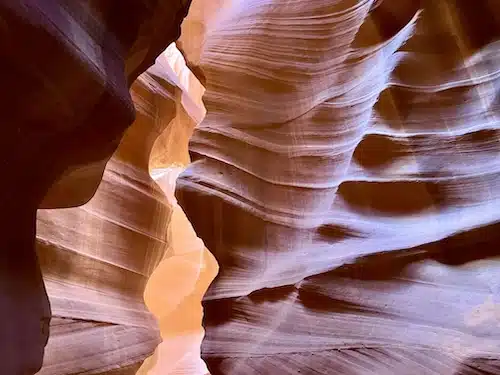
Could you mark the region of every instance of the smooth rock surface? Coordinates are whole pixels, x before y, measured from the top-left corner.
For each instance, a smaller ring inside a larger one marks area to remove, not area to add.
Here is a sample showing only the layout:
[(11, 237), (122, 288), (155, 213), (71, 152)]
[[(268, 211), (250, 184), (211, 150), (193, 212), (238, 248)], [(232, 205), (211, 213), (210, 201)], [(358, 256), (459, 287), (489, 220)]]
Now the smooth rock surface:
[[(163, 340), (151, 357), (146, 360), (137, 375), (165, 375), (169, 374), (186, 375), (204, 375), (209, 371), (201, 357), (200, 346), (205, 332), (201, 325), (203, 313), (201, 303), (204, 294), (217, 273), (218, 266), (213, 256), (196, 235), (186, 216), (174, 197), (176, 179), (189, 162), (187, 145), (193, 129), (205, 117), (205, 108), (201, 100), (204, 89), (194, 75), (187, 67), (183, 57), (174, 46), (170, 46), (150, 71), (163, 75), (169, 71), (177, 77), (174, 81), (181, 90), (180, 100), (176, 100), (177, 108), (176, 116), (167, 129), (156, 141), (150, 160), (150, 171), (152, 177), (165, 194), (172, 210), (167, 237), (167, 251), (148, 281), (144, 295), (147, 306), (159, 320), (160, 331)], [(161, 63), (165, 61), (171, 68)]]
[(137, 112), (137, 119), (128, 130), (106, 167), (102, 181), (94, 197), (86, 204), (78, 208), (39, 210), (37, 241), (39, 257), (54, 316), (41, 375), (62, 375), (86, 373), (115, 373), (132, 374), (139, 369), (138, 364), (156, 349), (161, 336), (163, 340), (153, 356), (140, 369), (141, 374), (197, 373), (204, 374), (208, 371), (200, 356), (200, 346), (203, 335), (201, 298), (217, 272), (217, 263), (195, 234), (173, 195), (177, 176), (189, 162), (187, 146), (194, 126), (204, 118), (205, 109), (201, 100), (204, 89), (187, 67), (180, 53), (172, 43), (159, 57), (153, 66), (134, 83), (131, 92)]
[[(40, 369), (45, 344), (49, 335), (50, 308), (35, 251), (36, 210), (40, 206), (47, 208), (71, 207), (86, 203), (96, 191), (106, 163), (116, 149), (125, 131), (134, 120), (134, 107), (129, 92), (131, 83), (155, 61), (156, 57), (180, 35), (180, 24), (187, 12), (190, 0), (155, 1), (137, 0), (114, 1), (4, 0), (0, 2), (0, 68), (3, 74), (0, 108), (4, 117), (0, 147), (3, 182), (0, 197), (0, 235), (2, 239), (0, 291), (0, 346), (1, 372), (8, 375), (31, 374)], [(49, 260), (61, 249), (51, 248), (40, 260), (64, 275), (64, 259), (60, 258), (57, 265)], [(72, 248), (77, 253), (92, 248), (86, 243)], [(95, 269), (82, 267), (73, 277), (80, 276)], [(57, 225), (80, 225), (80, 218)], [(121, 173), (128, 167), (117, 164), (114, 172)], [(137, 333), (137, 340), (149, 340), (142, 333)], [(150, 258), (138, 265), (148, 269)], [(69, 320), (68, 324), (77, 327), (80, 323)], [(111, 333), (119, 338), (120, 333), (111, 328)], [(91, 227), (81, 230), (87, 234), (93, 231)], [(77, 241), (93, 241), (82, 236)], [(104, 273), (99, 275), (104, 279), (112, 275)], [(76, 304), (70, 308), (74, 311), (79, 309)], [(138, 176), (131, 171), (131, 178)]]
[[(195, 131), (189, 146), (194, 162), (180, 175), (176, 194), (193, 227), (220, 264), (220, 273), (204, 298), (206, 336), (201, 351), (212, 374), (458, 374), (500, 373), (500, 331), (498, 308), (500, 293), (500, 161), (499, 156), (500, 8), (497, 1), (322, 0), (306, 1), (257, 0), (228, 2), (228, 6), (197, 32), (204, 46), (198, 63), (206, 79), (206, 118)], [(183, 42), (185, 56), (196, 56), (200, 52)]]
[(59, 317), (64, 320), (75, 319), (86, 328), (78, 329), (66, 325), (67, 330), (60, 333), (57, 325), (49, 338), (41, 374), (62, 375), (100, 370), (101, 372), (125, 366), (142, 360), (152, 352), (160, 339), (158, 324), (155, 318), (147, 309), (143, 299), (144, 290), (149, 277), (162, 258), (167, 248), (167, 231), (171, 214), (171, 208), (164, 194), (149, 175), (149, 156), (155, 140), (167, 127), (176, 114), (175, 94), (176, 87), (166, 82), (159, 82), (146, 73), (132, 86), (132, 95), (135, 99), (137, 114), (136, 121), (127, 131), (116, 152), (107, 164), (102, 181), (92, 199), (85, 205), (75, 208), (39, 210), (37, 224), (37, 250), (52, 310), (53, 317)]

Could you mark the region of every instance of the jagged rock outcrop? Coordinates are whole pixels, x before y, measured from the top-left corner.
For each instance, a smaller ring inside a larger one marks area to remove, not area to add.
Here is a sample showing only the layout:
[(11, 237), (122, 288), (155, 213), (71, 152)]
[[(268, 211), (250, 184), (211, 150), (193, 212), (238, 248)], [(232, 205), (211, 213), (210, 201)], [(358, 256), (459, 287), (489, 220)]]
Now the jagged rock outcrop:
[[(219, 262), (220, 273), (204, 298), (206, 339), (201, 350), (212, 374), (459, 374), (500, 373), (500, 326), (498, 322), (500, 283), (500, 185), (499, 139), (500, 7), (496, 1), (323, 0), (287, 2), (264, 0), (227, 2), (223, 12), (196, 32), (206, 35), (199, 64), (206, 79), (206, 117), (189, 142), (193, 163), (179, 178), (177, 196), (196, 231)], [(198, 54), (185, 42), (182, 47), (187, 57)]]
[[(42, 1), (34, 0), (12, 1), (0, 1), (1, 26), (0, 31), (0, 67), (3, 72), (1, 109), (4, 117), (0, 150), (3, 180), (0, 197), (2, 249), (0, 263), (0, 304), (1, 308), (0, 331), (1, 372), (8, 375), (31, 374), (39, 369), (49, 331), (50, 309), (35, 253), (35, 231), (36, 209), (41, 205), (45, 208), (69, 207), (84, 204), (94, 194), (106, 163), (116, 149), (125, 131), (134, 119), (134, 108), (129, 92), (130, 85), (180, 33), (180, 23), (188, 11), (189, 0), (153, 1), (139, 0), (113, 1)], [(115, 175), (126, 169), (143, 190), (141, 194), (149, 194), (150, 203), (140, 208), (147, 209), (156, 204), (155, 192), (128, 166), (115, 162)], [(43, 249), (41, 263), (57, 256), (59, 264), (45, 264), (63, 273), (65, 260), (58, 248)], [(113, 277), (112, 267), (103, 261), (99, 272), (111, 271), (99, 276), (110, 281), (109, 289), (127, 287)], [(57, 320), (55, 324), (58, 332), (71, 326), (85, 331), (86, 322)], [(149, 248), (151, 258), (129, 266), (146, 272), (152, 258), (159, 255)], [(86, 278), (85, 272), (97, 272), (97, 268), (88, 267), (88, 259), (72, 277)], [(91, 241), (89, 235), (95, 228), (83, 229), (78, 241)], [(122, 191), (116, 187), (113, 204), (118, 208)], [(86, 242), (79, 248), (68, 246), (77, 253), (91, 248)], [(74, 221), (53, 223), (57, 225), (78, 225), (81, 217)], [(153, 339), (137, 331), (137, 341)], [(121, 333), (114, 328), (99, 327), (104, 332)], [(103, 183), (113, 189), (113, 182), (108, 179)], [(69, 309), (75, 311), (79, 308), (74, 305)], [(137, 223), (138, 228), (148, 224)], [(98, 215), (99, 208), (91, 212)], [(98, 264), (97, 258), (89, 262)], [(132, 286), (136, 282), (126, 279)], [(125, 215), (116, 211), (113, 215)]]

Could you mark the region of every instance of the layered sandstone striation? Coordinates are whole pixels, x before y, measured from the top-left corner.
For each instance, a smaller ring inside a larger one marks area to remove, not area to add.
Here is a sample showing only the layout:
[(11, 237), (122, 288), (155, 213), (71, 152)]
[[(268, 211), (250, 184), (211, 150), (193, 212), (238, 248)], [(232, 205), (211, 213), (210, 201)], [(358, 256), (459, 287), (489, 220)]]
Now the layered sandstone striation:
[[(172, 43), (158, 58), (153, 66), (132, 85), (131, 94), (137, 113), (135, 121), (125, 134), (117, 150), (107, 164), (99, 187), (88, 204), (75, 208), (39, 210), (37, 226), (37, 250), (52, 309), (51, 333), (40, 375), (62, 375), (88, 373), (135, 374), (143, 360), (157, 348), (155, 354), (139, 369), (142, 374), (167, 374), (175, 371), (187, 374), (204, 374), (208, 371), (200, 356), (200, 346), (203, 335), (201, 298), (218, 270), (215, 260), (195, 234), (173, 195), (177, 176), (189, 162), (187, 145), (193, 129), (206, 114), (201, 98), (205, 89), (187, 67), (180, 53)], [(73, 187), (77, 181), (74, 174), (66, 176)], [(88, 166), (86, 177), (94, 170)]]
[[(103, 193), (96, 197), (96, 202), (82, 211), (62, 211), (57, 218), (41, 215), (39, 260), (35, 252), (36, 208), (66, 208), (84, 204), (93, 196), (103, 176), (104, 167), (136, 115), (129, 88), (138, 76), (154, 63), (156, 57), (180, 35), (180, 23), (187, 13), (190, 0), (70, 1), (0, 0), (0, 66), (3, 72), (1, 109), (4, 116), (0, 146), (3, 182), (0, 197), (2, 251), (0, 262), (0, 345), (2, 374), (32, 374), (40, 368), (49, 333), (50, 307), (40, 270), (40, 262), (51, 280), (46, 289), (60, 298), (52, 303), (57, 314), (71, 319), (53, 321), (55, 335), (80, 331), (82, 340), (89, 339), (88, 346), (79, 353), (81, 362), (97, 350), (91, 346), (99, 340), (88, 336), (88, 328), (96, 325), (85, 320), (104, 317), (114, 324), (135, 322), (136, 343), (157, 340), (155, 336), (143, 329), (151, 320), (136, 298), (121, 294), (125, 290), (137, 297), (156, 258), (162, 258), (156, 246), (161, 240), (154, 238), (147, 249), (139, 249), (135, 259), (123, 243), (141, 243), (140, 235), (121, 224), (128, 222), (150, 236), (162, 235), (164, 226), (150, 228), (152, 218), (144, 219), (119, 209), (124, 205), (137, 210), (137, 197), (143, 197), (141, 208), (150, 213), (157, 209), (164, 194), (137, 170), (147, 143), (143, 129), (134, 129), (131, 143), (133, 147), (144, 147), (116, 159), (105, 176)], [(119, 338), (132, 331), (104, 324), (95, 329), (114, 338), (113, 349), (120, 349)], [(99, 238), (99, 216), (114, 222), (110, 237)], [(102, 240), (114, 250), (113, 255), (101, 253), (91, 242)], [(87, 290), (105, 284), (101, 300)], [(66, 347), (60, 347), (60, 361), (67, 361), (71, 356)], [(116, 184), (121, 179), (136, 187), (135, 191)], [(145, 355), (141, 348), (131, 350), (140, 356)], [(130, 305), (126, 315), (124, 305)]]
[[(208, 114), (189, 141), (193, 162), (178, 180), (177, 197), (196, 231), (219, 262), (220, 272), (204, 299), (206, 336), (202, 350), (211, 374), (369, 374), (446, 374), (499, 373), (500, 331), (498, 308), (500, 276), (500, 167), (499, 150), (500, 9), (497, 2), (485, 0), (407, 1), (338, 0), (290, 1), (228, 1), (222, 11), (195, 29), (197, 37), (182, 37), (183, 49), (202, 70), (206, 80), (205, 102)], [(202, 52), (190, 47), (183, 38), (204, 40)], [(196, 14), (210, 13), (207, 5)]]
[(99, 369), (106, 370), (140, 361), (152, 352), (160, 339), (157, 321), (144, 305), (143, 294), (148, 278), (163, 256), (166, 249), (167, 232), (171, 211), (165, 195), (149, 175), (149, 156), (154, 141), (175, 116), (175, 87), (167, 83), (159, 83), (146, 73), (131, 87), (137, 110), (137, 119), (127, 131), (116, 152), (107, 164), (99, 187), (90, 201), (81, 207), (60, 209), (39, 210), (37, 224), (37, 251), (52, 309), (53, 322), (41, 374), (70, 374)]
[[(2, 109), (7, 118), (0, 151), (5, 169), (2, 195), (1, 324), (2, 374), (26, 374), (38, 370), (50, 329), (41, 375), (106, 374), (113, 375), (216, 374), (500, 374), (500, 328), (499, 321), (500, 255), (499, 145), (500, 9), (495, 0), (291, 0), (194, 0), (180, 40), (155, 59), (177, 36), (190, 1), (164, 1), (78, 2), (25, 0), (21, 2), (0, 1), (2, 57), (4, 79)], [(207, 286), (216, 275), (219, 263), (221, 273), (205, 295)]]

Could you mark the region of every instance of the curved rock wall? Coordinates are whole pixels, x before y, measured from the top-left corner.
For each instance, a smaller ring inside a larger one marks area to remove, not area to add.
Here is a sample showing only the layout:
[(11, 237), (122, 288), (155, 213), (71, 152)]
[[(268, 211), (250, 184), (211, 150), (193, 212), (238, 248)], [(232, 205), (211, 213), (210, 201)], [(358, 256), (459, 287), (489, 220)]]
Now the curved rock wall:
[(160, 339), (156, 320), (147, 310), (143, 300), (143, 294), (148, 278), (163, 256), (167, 246), (166, 239), (171, 210), (165, 196), (149, 175), (149, 155), (154, 141), (175, 116), (175, 87), (167, 83), (160, 84), (146, 73), (131, 89), (137, 108), (137, 119), (126, 133), (116, 152), (107, 165), (97, 192), (87, 204), (76, 208), (39, 210), (37, 224), (37, 251), (52, 309), (53, 323), (41, 374), (70, 374), (93, 370), (108, 370), (140, 361), (152, 352)]
[(219, 261), (220, 273), (204, 298), (206, 336), (202, 351), (212, 374), (293, 374), (299, 373), (385, 374), (465, 374), (484, 369), (499, 374), (500, 330), (498, 323), (499, 273), (500, 166), (499, 155), (500, 9), (494, 0), (407, 1), (339, 0), (290, 1), (262, 0), (258, 1), (233, 1), (215, 18), (206, 34), (200, 65), (206, 78), (206, 117), (191, 139), (190, 150), (194, 162), (179, 178), (177, 196), (196, 231)]
[[(125, 131), (134, 120), (135, 113), (129, 89), (133, 81), (154, 62), (156, 57), (180, 35), (180, 23), (187, 13), (190, 0), (161, 1), (153, 0), (95, 1), (30, 0), (16, 1), (0, 1), (0, 68), (3, 74), (0, 108), (4, 117), (0, 147), (3, 180), (0, 197), (0, 235), (2, 242), (0, 265), (0, 350), (2, 354), (1, 372), (7, 374), (32, 374), (40, 368), (49, 333), (50, 307), (35, 250), (36, 211), (38, 207), (49, 208), (72, 207), (86, 203), (96, 191), (106, 163), (116, 149)], [(81, 228), (84, 235), (75, 237), (81, 247), (66, 246), (77, 252), (91, 249), (93, 228)], [(133, 169), (116, 162), (114, 172), (120, 174), (126, 169), (147, 194), (149, 187)], [(117, 209), (126, 193), (107, 178), (107, 188), (117, 193), (112, 204)], [(117, 283), (109, 264), (102, 262), (99, 277)], [(98, 264), (104, 257), (83, 264), (73, 277), (80, 277), (90, 271), (97, 272), (88, 263)], [(73, 213), (75, 221), (53, 222), (71, 231), (73, 225), (79, 225), (83, 216)], [(72, 270), (65, 268), (65, 258), (57, 258), (61, 263), (48, 265), (63, 274)], [(60, 249), (52, 249), (41, 255), (42, 262), (55, 256)], [(147, 259), (134, 264), (142, 271), (151, 265)], [(151, 192), (148, 208), (155, 205), (155, 195)], [(102, 207), (94, 207), (93, 216), (102, 214)], [(138, 227), (147, 227), (147, 223), (139, 222)], [(117, 232), (122, 221), (117, 219)], [(77, 302), (70, 310), (78, 310)], [(148, 256), (155, 257), (154, 248)], [(123, 286), (112, 285), (111, 289)], [(80, 327), (77, 321), (73, 327)]]
[[(138, 117), (125, 134), (117, 150), (107, 164), (97, 192), (87, 204), (76, 208), (39, 210), (37, 225), (37, 251), (52, 309), (51, 333), (40, 375), (63, 375), (87, 373), (134, 374), (146, 357), (155, 352), (138, 371), (144, 374), (167, 374), (173, 371), (189, 374), (204, 374), (208, 371), (200, 356), (200, 344), (204, 333), (201, 326), (201, 301), (203, 294), (217, 272), (217, 264), (195, 233), (175, 199), (173, 193), (177, 176), (189, 161), (187, 145), (194, 126), (202, 120), (205, 110), (202, 101), (203, 87), (187, 68), (179, 51), (172, 43), (148, 71), (140, 76), (130, 89)], [(66, 176), (66, 185), (78, 187), (79, 178), (88, 177), (102, 165)], [(61, 197), (67, 191), (59, 189), (51, 191), (54, 197)], [(67, 195), (74, 200), (75, 194)]]
[[(213, 256), (197, 236), (182, 209), (173, 195), (177, 178), (189, 162), (187, 144), (194, 128), (205, 116), (205, 108), (201, 100), (204, 88), (188, 68), (180, 52), (172, 44), (160, 59), (150, 71), (163, 77), (168, 70), (175, 74), (174, 81), (182, 89), (182, 93), (177, 100), (177, 114), (166, 130), (156, 141), (150, 160), (150, 173), (155, 181), (165, 194), (172, 211), (167, 234), (167, 248), (164, 256), (148, 281), (144, 296), (148, 308), (158, 318), (160, 330), (163, 341), (157, 348), (154, 354), (144, 362), (137, 375), (161, 375), (172, 374), (206, 375), (208, 371), (200, 353), (200, 346), (205, 332), (201, 325), (203, 313), (201, 301), (209, 285), (217, 274), (218, 266)], [(170, 69), (162, 63), (168, 62)]]

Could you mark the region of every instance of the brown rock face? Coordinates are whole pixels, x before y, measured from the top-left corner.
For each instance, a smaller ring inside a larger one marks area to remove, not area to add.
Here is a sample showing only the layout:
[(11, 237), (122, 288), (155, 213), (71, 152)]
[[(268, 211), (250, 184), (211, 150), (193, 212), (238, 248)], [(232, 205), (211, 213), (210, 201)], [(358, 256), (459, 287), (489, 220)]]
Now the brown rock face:
[[(42, 1), (34, 0), (12, 1), (0, 1), (0, 68), (4, 73), (0, 106), (4, 119), (0, 149), (3, 180), (0, 199), (2, 249), (0, 263), (0, 304), (1, 308), (0, 335), (1, 373), (10, 375), (35, 373), (42, 363), (43, 349), (47, 340), (50, 309), (35, 253), (35, 228), (36, 210), (42, 202), (44, 208), (69, 207), (86, 203), (95, 192), (107, 160), (111, 157), (124, 133), (134, 118), (134, 109), (128, 87), (180, 33), (180, 23), (187, 12), (189, 0), (155, 1), (128, 0), (124, 1)], [(102, 259), (100, 270), (82, 262), (80, 270), (75, 273), (62, 269), (64, 261), (60, 248), (50, 246), (41, 251), (41, 263), (59, 259), (53, 271), (71, 273), (71, 277), (86, 278), (85, 272), (101, 272), (102, 280), (108, 280), (110, 289), (127, 288), (127, 283), (113, 278), (113, 267)], [(140, 207), (146, 210), (157, 204), (153, 188), (132, 172), (144, 194), (150, 194), (149, 207)], [(81, 218), (70, 217), (84, 214), (66, 211), (54, 225), (65, 226), (78, 225)], [(135, 265), (140, 271), (129, 265), (131, 274), (144, 272), (155, 255), (153, 251)], [(113, 203), (118, 207), (122, 198), (120, 189), (114, 189), (112, 180), (106, 174), (104, 183), (115, 196)], [(78, 241), (91, 241), (89, 234), (95, 232), (90, 227)], [(113, 166), (115, 174), (123, 173), (123, 165), (117, 162)], [(122, 332), (113, 328), (100, 328), (118, 337)], [(138, 329), (137, 340), (152, 340)], [(85, 215), (99, 215), (97, 208)], [(68, 325), (79, 326), (79, 322), (67, 321)], [(71, 309), (78, 310), (76, 301)], [(75, 253), (86, 248), (83, 244)]]
[[(46, 347), (41, 375), (96, 374), (203, 374), (208, 370), (199, 357), (199, 346), (206, 331), (202, 352), (211, 374), (500, 374), (500, 256), (499, 141), (500, 9), (494, 0), (293, 0), (195, 0), (179, 45), (193, 72), (206, 84), (207, 117), (195, 132), (189, 147), (194, 163), (179, 177), (177, 196), (180, 207), (172, 193), (177, 176), (187, 163), (186, 140), (204, 115), (200, 86), (178, 53), (176, 62), (165, 65), (167, 50), (145, 74), (141, 74), (178, 35), (190, 0), (61, 1), (0, 1), (0, 66), (4, 71), (2, 106), (5, 122), (0, 150), (3, 175), (0, 232), (4, 245), (0, 262), (0, 375), (31, 374), (39, 370)], [(200, 300), (217, 270), (217, 263), (194, 232), (187, 218), (220, 263), (220, 274), (204, 298), (204, 330)]]
[[(40, 262), (52, 309), (51, 335), (46, 348), (43, 366), (38, 375), (62, 375), (88, 373), (117, 374), (167, 374), (172, 373), (205, 374), (207, 369), (200, 356), (200, 346), (203, 335), (201, 299), (217, 270), (216, 262), (195, 233), (174, 197), (175, 178), (189, 162), (187, 145), (194, 126), (201, 121), (205, 112), (201, 99), (204, 89), (187, 67), (180, 53), (172, 43), (149, 70), (133, 84), (131, 92), (137, 115), (106, 167), (102, 181), (93, 198), (86, 204), (77, 208), (38, 210), (37, 246)], [(140, 362), (154, 352), (141, 367)]]
[(94, 371), (101, 372), (139, 362), (152, 353), (160, 339), (157, 322), (147, 309), (142, 298), (147, 280), (163, 256), (167, 247), (167, 231), (171, 214), (171, 208), (164, 194), (149, 175), (149, 161), (154, 142), (176, 115), (176, 86), (145, 73), (133, 84), (131, 92), (137, 109), (137, 118), (125, 134), (117, 150), (107, 164), (102, 180), (95, 194), (87, 204), (74, 208), (39, 210), (37, 217), (37, 251), (54, 319), (40, 375), (62, 375)]
[[(220, 273), (204, 298), (206, 337), (202, 352), (212, 374), (449, 374), (499, 373), (500, 329), (498, 318), (500, 291), (500, 184), (499, 140), (500, 10), (497, 2), (484, 0), (408, 1), (337, 0), (291, 1), (230, 1), (223, 10), (200, 34), (207, 34), (199, 63), (206, 78), (206, 117), (191, 139), (190, 148), (194, 162), (179, 178), (177, 196), (193, 226), (220, 263)], [(186, 57), (198, 53), (183, 42)]]

